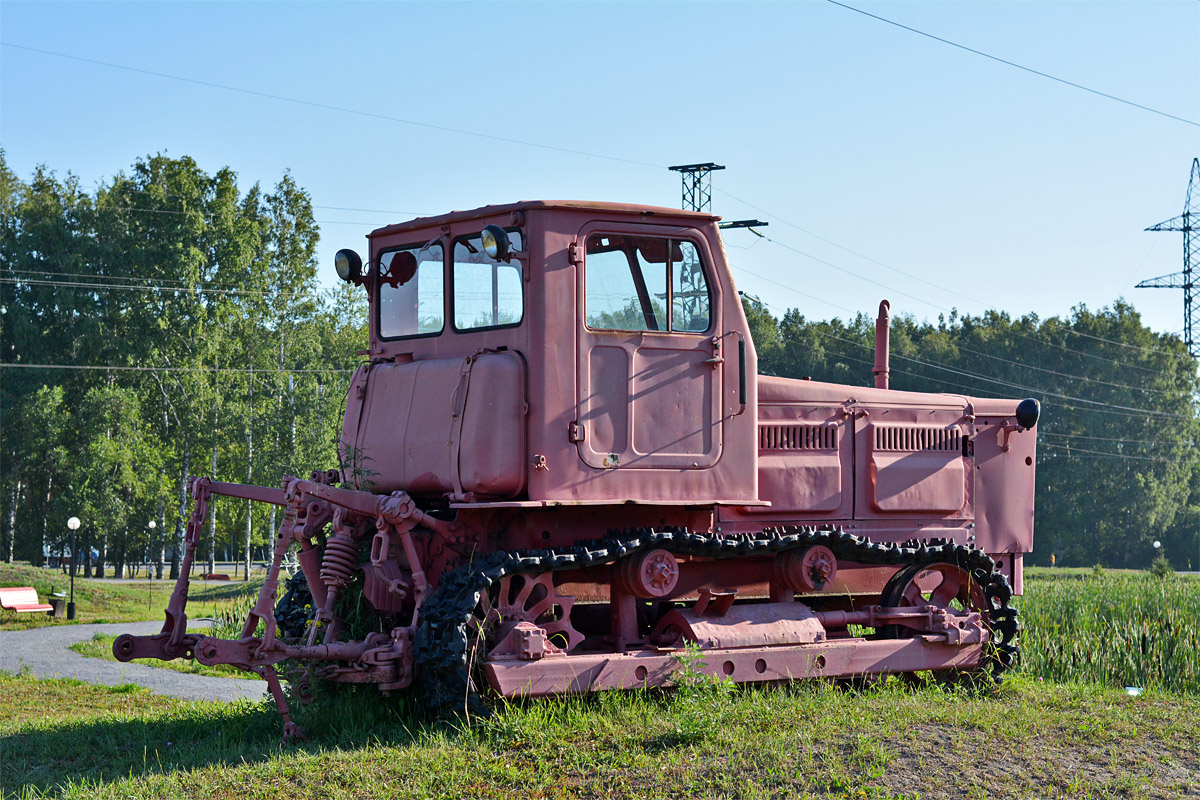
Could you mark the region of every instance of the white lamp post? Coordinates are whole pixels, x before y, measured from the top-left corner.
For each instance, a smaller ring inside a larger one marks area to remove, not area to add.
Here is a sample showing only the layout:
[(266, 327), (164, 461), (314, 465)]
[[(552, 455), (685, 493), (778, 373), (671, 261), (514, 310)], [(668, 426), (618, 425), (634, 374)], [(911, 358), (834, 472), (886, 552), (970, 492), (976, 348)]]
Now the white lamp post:
[(152, 607), (153, 575), (153, 566), (151, 562), (153, 552), (154, 540), (154, 532), (156, 528), (156, 523), (153, 519), (148, 522), (148, 527), (150, 532), (146, 562), (149, 587), (148, 605)]
[(80, 526), (80, 521), (77, 517), (73, 516), (67, 520), (67, 526), (71, 532), (72, 539), (70, 577), (70, 597), (67, 610), (67, 620), (74, 620), (76, 616), (76, 605), (74, 599), (74, 580), (76, 569), (76, 533)]

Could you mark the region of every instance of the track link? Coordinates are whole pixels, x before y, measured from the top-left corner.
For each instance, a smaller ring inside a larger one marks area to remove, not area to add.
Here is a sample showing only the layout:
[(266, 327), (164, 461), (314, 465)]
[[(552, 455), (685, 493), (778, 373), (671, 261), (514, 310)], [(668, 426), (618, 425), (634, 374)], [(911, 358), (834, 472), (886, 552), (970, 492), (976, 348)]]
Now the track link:
[(1009, 604), (1013, 591), (993, 560), (980, 550), (951, 542), (905, 546), (879, 543), (838, 530), (791, 526), (768, 529), (756, 534), (725, 536), (696, 533), (676, 528), (664, 530), (645, 528), (610, 532), (609, 537), (562, 548), (492, 552), (442, 576), (437, 587), (424, 604), (414, 651), (426, 701), (433, 707), (445, 709), (479, 709), (483, 707), (468, 664), (468, 624), (485, 591), (507, 575), (531, 575), (573, 569), (585, 569), (612, 563), (641, 550), (662, 548), (680, 556), (701, 556), (722, 559), (770, 556), (789, 550), (824, 545), (840, 560), (864, 564), (904, 567), (921, 564), (950, 563), (966, 569), (981, 585), (990, 608), (986, 609), (993, 635), (985, 650), (984, 672), (996, 680), (1019, 656), (1016, 640), (1019, 630), (1016, 609)]

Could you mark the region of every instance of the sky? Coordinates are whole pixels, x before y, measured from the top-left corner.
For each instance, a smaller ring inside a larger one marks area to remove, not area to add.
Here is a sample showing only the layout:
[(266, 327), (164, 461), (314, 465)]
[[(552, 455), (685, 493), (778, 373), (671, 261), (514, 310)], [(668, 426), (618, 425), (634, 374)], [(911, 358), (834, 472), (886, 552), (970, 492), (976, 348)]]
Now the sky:
[(333, 253), (342, 246), (364, 251), (369, 230), (416, 216), (519, 200), (580, 198), (679, 207), (681, 184), (669, 165), (713, 161), (727, 168), (713, 174), (713, 211), (728, 219), (763, 218), (765, 239), (743, 230), (724, 234), (737, 287), (765, 301), (777, 315), (791, 307), (814, 319), (870, 314), (885, 296), (897, 313), (933, 320), (948, 312), (1064, 315), (1080, 302), (1097, 309), (1125, 297), (1159, 333), (1182, 329), (1182, 291), (1133, 289), (1139, 280), (1182, 270), (1182, 234), (1142, 230), (1182, 212), (1191, 160), (1200, 154), (1200, 2), (855, 2), (848, 5), (921, 31), (1154, 110), (1139, 108), (980, 56), (823, 0), (787, 3), (584, 2), (532, 3), (69, 3), (4, 1), (0, 3), (0, 143), (10, 168), (26, 180), (39, 163), (94, 188), (150, 153), (194, 157), (209, 174), (230, 166), (243, 190), (257, 182), (269, 188), (287, 171), (310, 192), (322, 233), (319, 254), (322, 283), (333, 284)]

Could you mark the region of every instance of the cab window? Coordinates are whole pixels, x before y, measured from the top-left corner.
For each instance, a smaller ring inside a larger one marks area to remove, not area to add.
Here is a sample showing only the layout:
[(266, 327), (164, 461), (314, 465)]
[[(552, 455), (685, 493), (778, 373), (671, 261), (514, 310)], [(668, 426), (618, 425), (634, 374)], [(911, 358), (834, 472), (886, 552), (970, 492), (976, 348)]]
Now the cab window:
[(608, 234), (594, 234), (588, 237), (585, 267), (585, 304), (587, 326), (595, 329), (694, 332), (704, 332), (709, 328), (711, 317), (711, 296), (697, 247), (692, 242), (665, 238)]
[(424, 247), (417, 245), (381, 253), (379, 267), (379, 330), (381, 338), (397, 338), (436, 335), (444, 329), (445, 290), (444, 283), (444, 248), (439, 242)]
[[(454, 328), (460, 331), (520, 325), (523, 317), (523, 276), (521, 263), (516, 259), (506, 262), (490, 259), (483, 250), (480, 234), (459, 238), (454, 242), (452, 267)], [(520, 251), (523, 247), (520, 230), (514, 229), (507, 232), (513, 249)]]

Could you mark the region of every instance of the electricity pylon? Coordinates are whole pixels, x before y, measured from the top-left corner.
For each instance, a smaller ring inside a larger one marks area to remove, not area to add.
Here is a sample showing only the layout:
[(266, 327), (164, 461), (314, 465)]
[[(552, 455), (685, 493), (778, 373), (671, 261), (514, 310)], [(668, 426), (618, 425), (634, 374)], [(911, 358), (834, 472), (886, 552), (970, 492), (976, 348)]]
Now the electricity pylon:
[(1200, 358), (1200, 343), (1196, 340), (1200, 331), (1200, 307), (1195, 303), (1196, 277), (1193, 268), (1193, 254), (1200, 258), (1200, 159), (1194, 157), (1183, 211), (1181, 215), (1147, 228), (1146, 231), (1179, 231), (1183, 233), (1183, 271), (1145, 280), (1136, 284), (1136, 288), (1167, 288), (1184, 290), (1184, 340), (1188, 353), (1194, 358)]

